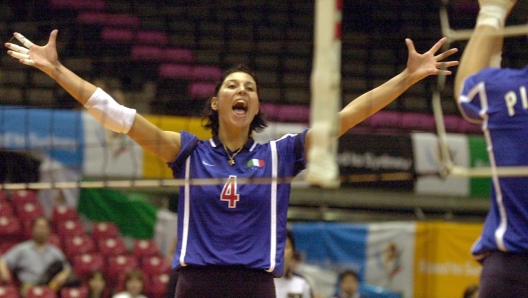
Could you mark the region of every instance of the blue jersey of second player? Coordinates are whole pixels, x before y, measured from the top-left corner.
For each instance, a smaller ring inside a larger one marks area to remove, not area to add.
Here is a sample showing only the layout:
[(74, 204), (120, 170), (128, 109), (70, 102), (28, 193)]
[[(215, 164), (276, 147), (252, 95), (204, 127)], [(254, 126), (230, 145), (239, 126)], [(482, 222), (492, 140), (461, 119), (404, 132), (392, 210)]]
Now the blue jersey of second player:
[[(229, 166), (228, 157), (222, 144), (216, 136), (207, 141), (201, 140), (186, 132), (181, 133), (182, 146), (180, 153), (174, 162), (168, 165), (173, 169), (173, 176), (178, 179), (223, 179), (203, 185), (186, 184), (180, 188), (178, 208), (178, 243), (173, 262), (173, 267), (192, 265), (240, 265), (248, 268), (265, 270), (278, 277), (283, 275), (283, 259), (286, 237), (287, 211), (289, 203), (290, 183), (282, 183), (281, 178), (294, 177), (305, 167), (304, 150), (305, 132), (301, 134), (291, 134), (265, 144), (259, 144), (250, 139), (234, 158), (236, 164)], [(240, 183), (245, 178), (266, 178), (268, 183)]]
[[(469, 121), (482, 123), (482, 128), (486, 139), (491, 167), (514, 166), (528, 166), (528, 160), (528, 68), (516, 69), (487, 68), (465, 80), (463, 90), (458, 101), (464, 116)], [(488, 251), (495, 250), (518, 252), (528, 252), (528, 187), (528, 178), (492, 177), (491, 208), (486, 219), (482, 235), (475, 244), (472, 251), (477, 258), (485, 256)]]

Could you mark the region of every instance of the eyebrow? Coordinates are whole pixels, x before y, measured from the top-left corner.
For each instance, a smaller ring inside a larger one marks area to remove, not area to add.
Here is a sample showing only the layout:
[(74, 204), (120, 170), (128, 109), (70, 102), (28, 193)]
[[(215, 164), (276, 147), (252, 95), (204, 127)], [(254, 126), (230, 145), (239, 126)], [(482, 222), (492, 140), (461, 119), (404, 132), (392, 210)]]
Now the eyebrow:
[[(229, 82), (234, 82), (239, 83), (239, 80), (234, 79), (230, 79), (225, 81), (226, 83)], [(256, 85), (256, 83), (250, 81), (246, 81), (243, 83), (247, 84)]]

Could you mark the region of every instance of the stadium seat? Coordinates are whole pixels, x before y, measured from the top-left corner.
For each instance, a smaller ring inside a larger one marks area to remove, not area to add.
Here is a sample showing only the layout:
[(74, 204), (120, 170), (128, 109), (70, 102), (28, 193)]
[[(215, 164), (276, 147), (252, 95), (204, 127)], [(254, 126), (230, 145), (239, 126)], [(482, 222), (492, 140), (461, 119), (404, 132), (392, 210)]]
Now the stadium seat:
[(402, 114), (401, 125), (403, 129), (411, 130), (426, 131), (434, 131), (435, 127), (435, 122), (433, 116), (428, 114), (422, 113), (417, 113), (410, 112)]
[(164, 63), (159, 66), (158, 74), (161, 79), (173, 79), (190, 80), (191, 78), (191, 67), (188, 65), (182, 64)]
[(136, 34), (134, 42), (135, 44), (152, 45), (159, 45), (163, 46), (168, 44), (169, 39), (167, 33), (159, 31), (138, 31)]
[(17, 288), (13, 285), (0, 285), (0, 298), (19, 298), (20, 296)]
[(119, 278), (123, 275), (129, 270), (138, 267), (138, 261), (135, 256), (126, 254), (120, 255), (112, 255), (107, 258), (107, 266), (106, 273), (110, 287), (114, 287), (118, 285)]
[(134, 45), (131, 50), (131, 59), (133, 60), (148, 61), (163, 61), (164, 59), (164, 53), (162, 48), (156, 46), (138, 45)]
[(56, 9), (72, 9), (81, 11), (82, 10), (89, 10), (104, 11), (106, 6), (105, 1), (103, 0), (81, 1), (75, 0), (51, 0), (49, 5)]
[(87, 253), (85, 254), (77, 255), (73, 257), (73, 262), (72, 266), (74, 271), (79, 278), (84, 280), (91, 272), (98, 269), (99, 270), (106, 271), (106, 260), (101, 254), (97, 253)]
[(63, 298), (83, 298), (87, 297), (88, 293), (88, 289), (85, 285), (80, 287), (74, 287), (64, 288), (60, 290), (60, 297)]
[(63, 246), (61, 237), (60, 237), (56, 234), (55, 233), (51, 233), (48, 238), (48, 243), (53, 245), (63, 250)]
[(222, 71), (219, 67), (213, 66), (207, 66), (197, 65), (191, 68), (191, 79), (197, 81), (205, 81), (212, 82), (214, 83), (218, 81), (222, 75)]
[(157, 275), (151, 276), (149, 285), (147, 291), (148, 297), (153, 298), (160, 298), (164, 297), (165, 292), (169, 281), (169, 274), (161, 274)]
[(295, 122), (308, 123), (310, 120), (310, 108), (306, 105), (283, 105), (279, 107), (278, 120), (281, 122)]
[(63, 205), (57, 205), (53, 207), (52, 211), (52, 215), (51, 222), (52, 226), (56, 228), (58, 222), (61, 222), (69, 220), (79, 220), (79, 216), (77, 210), (74, 208), (69, 206)]
[(7, 201), (9, 199), (7, 193), (5, 191), (1, 190), (0, 191), (0, 202), (5, 201)]
[(108, 238), (114, 238), (119, 237), (119, 230), (117, 226), (114, 222), (101, 221), (99, 222), (94, 222), (93, 225), (92, 234), (92, 238), (97, 241)]
[(134, 38), (134, 32), (132, 29), (112, 28), (106, 27), (102, 29), (101, 33), (101, 37), (104, 42), (111, 43), (124, 43), (131, 44)]
[(27, 202), (23, 204), (17, 204), (15, 207), (17, 215), (18, 218), (23, 221), (27, 221), (31, 222), (32, 221), (36, 218), (45, 215), (43, 207), (38, 203)]
[(63, 250), (67, 258), (71, 259), (76, 255), (88, 253), (92, 253), (96, 251), (96, 248), (92, 239), (92, 238), (87, 235), (80, 235), (76, 236), (70, 237), (65, 237), (63, 241), (64, 241)]
[(169, 273), (171, 269), (169, 262), (165, 259), (161, 257), (157, 256), (152, 256), (150, 257), (145, 257), (141, 259), (141, 268), (146, 275), (151, 276), (167, 273)]
[(81, 236), (86, 234), (86, 232), (83, 223), (79, 220), (65, 220), (67, 221), (58, 222), (56, 227), (56, 231), (59, 236), (62, 237), (66, 237)]
[[(0, 240), (0, 256), (7, 252), (11, 248), (19, 243), (19, 241), (15, 240)], [(1, 294), (0, 297), (2, 297)]]
[(57, 298), (57, 296), (55, 292), (48, 287), (44, 286), (36, 286), (38, 287), (33, 287), (28, 289), (27, 293), (25, 298)]
[(1, 199), (0, 202), (0, 216), (10, 216), (14, 215), (14, 209), (11, 202), (7, 200), (2, 201)]
[(151, 256), (159, 256), (160, 252), (159, 248), (157, 244), (154, 240), (150, 239), (146, 240), (147, 239), (136, 239), (133, 243), (132, 253), (137, 257), (140, 258)]
[(213, 96), (215, 91), (216, 85), (215, 83), (197, 82), (193, 82), (189, 84), (188, 89), (188, 93), (191, 99), (206, 99)]
[(36, 191), (30, 190), (17, 190), (11, 193), (11, 201), (16, 205), (27, 203), (31, 203), (38, 204), (37, 193)]
[(193, 61), (193, 55), (191, 50), (190, 49), (170, 48), (164, 48), (163, 53), (164, 61), (168, 62), (181, 63), (186, 63), (191, 64)]
[(461, 123), (463, 120), (460, 116), (456, 115), (445, 115), (444, 118), (444, 124), (446, 132), (460, 132), (460, 129)]
[(98, 240), (97, 244), (99, 253), (106, 257), (109, 256), (122, 255), (128, 253), (128, 251), (125, 243), (123, 239), (119, 237), (115, 237), (117, 238), (110, 238), (102, 239)]
[(20, 219), (14, 216), (0, 216), (0, 239), (11, 240), (19, 240), (23, 236), (23, 232), (22, 225)]

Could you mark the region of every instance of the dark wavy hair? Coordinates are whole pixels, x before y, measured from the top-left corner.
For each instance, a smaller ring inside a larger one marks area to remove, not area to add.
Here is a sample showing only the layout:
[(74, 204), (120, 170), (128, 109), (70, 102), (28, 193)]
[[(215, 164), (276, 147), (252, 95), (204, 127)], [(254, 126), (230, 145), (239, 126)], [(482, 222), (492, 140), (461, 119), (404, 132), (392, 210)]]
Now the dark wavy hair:
[[(219, 128), (219, 124), (218, 111), (213, 110), (211, 107), (211, 103), (212, 97), (207, 102), (203, 109), (201, 113), (202, 123), (204, 122), (203, 127), (211, 130), (213, 135), (218, 135)], [(220, 79), (217, 83), (215, 88), (215, 92), (214, 97), (218, 96), (218, 93), (227, 76), (233, 73), (238, 72), (243, 72), (248, 74), (254, 79), (257, 86), (256, 92), (260, 103), (260, 97), (257, 79), (251, 68), (243, 64), (239, 64), (225, 71), (222, 75)], [(249, 135), (251, 135), (253, 131), (260, 132), (264, 130), (267, 126), (264, 114), (259, 110), (259, 111), (252, 121), (250, 125)]]

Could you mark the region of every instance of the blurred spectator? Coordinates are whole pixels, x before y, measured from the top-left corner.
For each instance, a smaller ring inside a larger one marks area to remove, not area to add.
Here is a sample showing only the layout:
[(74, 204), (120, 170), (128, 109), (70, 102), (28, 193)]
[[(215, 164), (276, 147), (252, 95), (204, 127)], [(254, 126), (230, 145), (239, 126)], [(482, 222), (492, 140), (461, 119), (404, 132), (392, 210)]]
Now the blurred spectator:
[(351, 270), (347, 270), (340, 274), (338, 280), (339, 285), (338, 289), (338, 293), (333, 298), (361, 298), (361, 296), (358, 292), (359, 284), (359, 277), (356, 272)]
[(87, 278), (86, 282), (88, 289), (88, 294), (87, 298), (108, 298), (109, 294), (106, 285), (107, 285), (106, 280), (106, 276), (103, 271), (98, 269), (91, 272)]
[(132, 269), (126, 273), (125, 280), (125, 291), (116, 294), (111, 298), (148, 298), (144, 295), (145, 287), (145, 277), (142, 271), (138, 269)]
[(313, 298), (313, 295), (311, 286), (307, 279), (294, 271), (296, 265), (299, 260), (299, 256), (296, 252), (294, 238), (292, 232), (288, 230), (286, 244), (284, 251), (284, 277), (274, 279), (275, 284), (276, 296), (278, 298), (288, 298), (292, 297), (305, 298)]
[(50, 224), (47, 218), (43, 217), (38, 217), (34, 219), (32, 226), (32, 238), (17, 245), (12, 248), (3, 255), (0, 261), (0, 279), (5, 282), (12, 283), (12, 272), (16, 273), (16, 277), (21, 284), (21, 294), (24, 298), (28, 288), (37, 285), (48, 285), (52, 290), (57, 291), (67, 282), (74, 282), (70, 279), (72, 271), (71, 267), (62, 251), (58, 248), (48, 243), (48, 238), (50, 234)]

